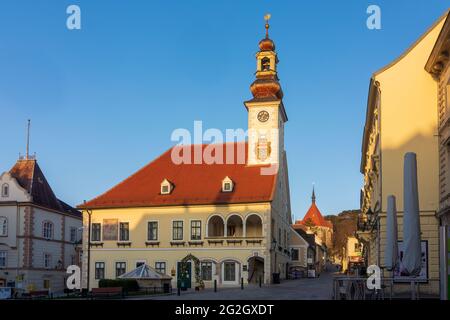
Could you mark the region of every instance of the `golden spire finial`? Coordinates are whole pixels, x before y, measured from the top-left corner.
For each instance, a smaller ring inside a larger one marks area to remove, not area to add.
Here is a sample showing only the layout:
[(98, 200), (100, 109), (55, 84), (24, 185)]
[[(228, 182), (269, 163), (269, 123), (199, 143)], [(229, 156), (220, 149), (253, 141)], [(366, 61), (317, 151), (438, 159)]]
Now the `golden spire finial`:
[(271, 17), (271, 14), (269, 13), (265, 15), (264, 18), (266, 22), (265, 26), (266, 30), (266, 38), (269, 38), (268, 34), (269, 26), (269, 21)]

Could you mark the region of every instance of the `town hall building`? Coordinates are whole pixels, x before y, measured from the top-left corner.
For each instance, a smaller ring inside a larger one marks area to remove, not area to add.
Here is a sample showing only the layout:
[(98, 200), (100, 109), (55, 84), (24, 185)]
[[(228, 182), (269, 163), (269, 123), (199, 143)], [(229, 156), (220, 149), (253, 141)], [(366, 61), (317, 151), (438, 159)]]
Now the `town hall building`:
[[(88, 232), (83, 232), (83, 269), (82, 286), (89, 289), (97, 287), (100, 279), (113, 279), (144, 264), (172, 277), (172, 286), (176, 287), (182, 280), (189, 287), (200, 286), (212, 286), (215, 280), (218, 286), (236, 286), (242, 283), (272, 283), (274, 274), (282, 279), (287, 277), (290, 259), (289, 241), (292, 228), (286, 153), (284, 147), (284, 126), (288, 119), (283, 102), (283, 94), (278, 78), (277, 68), (278, 60), (274, 42), (268, 37), (269, 26), (266, 22), (266, 37), (259, 42), (259, 50), (256, 54), (257, 67), (254, 81), (250, 87), (253, 98), (244, 103), (248, 113), (249, 141), (231, 142), (217, 145), (179, 145), (170, 149), (126, 179), (101, 195), (79, 206), (83, 213), (83, 226)], [(228, 161), (197, 164), (194, 158), (197, 151), (205, 152), (212, 148)], [(190, 160), (180, 164), (173, 161), (173, 154), (181, 154)]]

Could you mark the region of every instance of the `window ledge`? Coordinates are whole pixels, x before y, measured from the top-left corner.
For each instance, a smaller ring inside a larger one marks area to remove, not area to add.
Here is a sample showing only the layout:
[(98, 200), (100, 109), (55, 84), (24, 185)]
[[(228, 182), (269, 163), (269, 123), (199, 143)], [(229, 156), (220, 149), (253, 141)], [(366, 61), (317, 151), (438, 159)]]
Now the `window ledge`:
[(124, 246), (131, 246), (131, 243), (133, 242), (129, 241), (118, 241), (117, 244), (118, 247), (122, 246), (126, 247)]
[(221, 239), (208, 239), (208, 243), (213, 244), (223, 244), (223, 241), (225, 240)]
[(237, 244), (237, 243), (241, 244), (243, 240), (241, 239), (228, 239), (226, 240), (228, 244), (229, 243)]
[(199, 240), (192, 240), (188, 242), (190, 246), (191, 245), (203, 245), (203, 241)]
[(151, 240), (153, 241), (147, 241), (145, 242), (146, 246), (159, 246), (160, 242), (155, 240)]
[(260, 244), (262, 243), (262, 239), (247, 239), (246, 241), (247, 243), (256, 244)]
[(184, 246), (185, 245), (185, 241), (181, 241), (180, 239), (180, 241), (176, 240), (172, 241), (169, 243), (172, 245), (180, 246)]
[(99, 246), (103, 247), (103, 242), (92, 242), (92, 240), (90, 244), (92, 248), (94, 245), (95, 247)]

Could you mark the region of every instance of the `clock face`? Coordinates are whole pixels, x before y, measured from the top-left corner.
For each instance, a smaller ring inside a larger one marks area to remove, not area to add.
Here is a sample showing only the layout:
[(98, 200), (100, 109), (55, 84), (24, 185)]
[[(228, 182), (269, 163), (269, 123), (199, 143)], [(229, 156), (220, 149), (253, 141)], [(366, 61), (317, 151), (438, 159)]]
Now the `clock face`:
[(269, 113), (266, 111), (260, 111), (257, 116), (257, 117), (260, 122), (264, 122), (268, 121), (269, 117)]

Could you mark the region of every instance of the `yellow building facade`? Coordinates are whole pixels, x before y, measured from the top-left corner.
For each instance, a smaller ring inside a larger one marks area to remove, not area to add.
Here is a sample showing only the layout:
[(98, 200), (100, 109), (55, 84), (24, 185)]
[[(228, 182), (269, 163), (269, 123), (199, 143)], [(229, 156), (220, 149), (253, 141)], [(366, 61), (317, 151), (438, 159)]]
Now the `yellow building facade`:
[[(362, 145), (361, 172), (364, 176), (364, 186), (362, 190), (358, 237), (364, 242), (365, 257), (369, 265), (374, 264), (382, 267), (384, 262), (384, 249), (386, 242), (386, 216), (388, 195), (396, 195), (397, 202), (399, 241), (402, 241), (403, 219), (403, 164), (405, 152), (413, 152), (417, 154), (417, 163), (421, 232), (421, 238), (426, 248), (424, 259), (428, 282), (421, 285), (421, 291), (435, 295), (439, 294), (439, 222), (436, 215), (439, 205), (439, 170), (437, 128), (437, 84), (424, 68), (444, 23), (444, 17), (438, 21), (400, 57), (384, 68), (374, 73), (370, 81), (366, 119)], [(401, 291), (405, 286), (398, 285), (395, 290)]]
[(362, 255), (362, 244), (360, 243), (356, 237), (350, 236), (347, 239), (346, 244), (344, 248), (341, 249), (343, 250), (342, 257), (342, 271), (347, 272), (353, 263), (357, 265), (362, 263), (363, 262)]
[[(248, 142), (235, 142), (212, 145), (185, 145), (173, 147), (128, 178), (100, 196), (80, 206), (83, 211), (83, 225), (88, 232), (83, 232), (83, 267), (82, 286), (89, 289), (97, 287), (100, 279), (114, 279), (144, 263), (165, 274), (172, 276), (172, 287), (187, 279), (188, 287), (196, 287), (201, 282), (209, 288), (216, 281), (218, 286), (236, 286), (242, 283), (271, 283), (275, 272), (283, 279), (287, 276), (290, 259), (289, 242), (292, 222), (291, 217), (286, 153), (284, 149), (284, 127), (287, 117), (282, 100), (283, 96), (277, 74), (277, 58), (274, 42), (268, 38), (268, 25), (266, 23), (266, 36), (259, 44), (259, 51), (256, 55), (257, 64), (256, 79), (250, 87), (254, 98), (244, 103), (248, 112), (249, 134)], [(202, 155), (215, 149), (215, 155), (222, 154), (226, 161), (198, 162), (197, 151)], [(174, 163), (173, 155), (181, 155), (193, 162)], [(239, 161), (243, 150), (245, 161)], [(187, 272), (182, 264), (188, 264)]]
[(450, 279), (450, 111), (450, 65), (449, 61), (450, 53), (450, 17), (448, 14), (435, 45), (428, 60), (425, 68), (433, 77), (437, 84), (437, 92), (438, 130), (439, 152), (439, 209), (437, 215), (440, 222), (440, 271), (441, 293), (441, 299), (448, 300), (450, 296), (450, 291), (449, 287)]
[[(219, 285), (239, 285), (242, 277), (247, 284), (249, 277), (249, 265), (263, 264), (255, 271), (258, 275), (249, 280), (256, 283), (259, 279), (259, 275), (265, 275), (264, 282), (270, 282), (270, 266), (263, 263), (270, 263), (269, 245), (271, 241), (269, 235), (269, 230), (271, 211), (271, 203), (262, 204), (242, 204), (222, 206), (210, 206), (206, 205), (185, 207), (180, 206), (145, 208), (125, 208), (93, 210), (91, 217), (91, 225), (99, 224), (103, 226), (105, 221), (116, 220), (120, 223), (129, 223), (129, 237), (127, 241), (111, 241), (100, 239), (99, 241), (91, 240), (91, 263), (90, 281), (91, 287), (97, 287), (99, 278), (95, 274), (96, 264), (103, 262), (104, 274), (101, 278), (113, 279), (117, 277), (116, 263), (125, 266), (125, 271), (131, 271), (141, 263), (145, 263), (155, 268), (159, 271), (173, 277), (172, 285), (176, 288), (176, 281), (179, 269), (177, 264), (190, 253), (211, 268), (211, 277), (204, 277), (205, 286), (212, 286), (215, 279)], [(242, 225), (236, 225), (241, 228), (237, 236), (223, 236), (227, 230), (235, 220), (242, 221)], [(173, 240), (173, 222), (183, 222), (182, 240)], [(156, 222), (158, 226), (156, 241), (148, 240), (148, 222)], [(201, 228), (199, 240), (192, 240), (191, 221), (199, 221)], [(235, 276), (230, 280), (225, 280), (225, 263), (233, 263)], [(88, 225), (88, 214), (84, 218), (84, 225)], [(279, 259), (279, 263), (286, 263), (286, 259)], [(194, 274), (192, 276), (193, 286), (195, 281)]]

